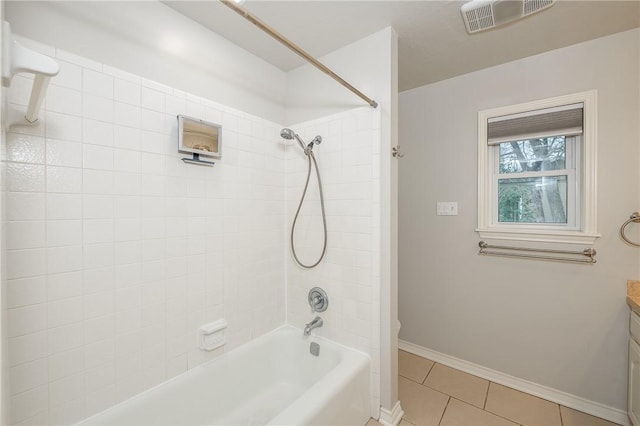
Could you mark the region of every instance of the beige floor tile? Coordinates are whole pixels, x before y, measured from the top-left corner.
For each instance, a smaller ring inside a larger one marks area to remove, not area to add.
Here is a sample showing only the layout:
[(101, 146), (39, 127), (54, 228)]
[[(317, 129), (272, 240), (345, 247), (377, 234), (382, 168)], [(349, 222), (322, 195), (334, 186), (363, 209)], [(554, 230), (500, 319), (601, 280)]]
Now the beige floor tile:
[(407, 420), (403, 418), (400, 422), (399, 425), (400, 426), (415, 426), (414, 424), (407, 421)]
[(446, 409), (443, 417), (439, 426), (517, 426), (517, 424), (471, 405), (453, 398), (451, 398)]
[(403, 377), (399, 377), (399, 397), (405, 414), (404, 417), (407, 421), (417, 426), (437, 426), (446, 407), (449, 398), (448, 396)]
[(485, 410), (496, 414), (525, 426), (561, 426), (559, 405), (536, 397), (495, 383), (491, 383), (489, 389), (486, 403)]
[(616, 426), (617, 424), (608, 421), (567, 407), (561, 406), (560, 405), (560, 409), (562, 418), (562, 422), (564, 426)]
[(399, 375), (419, 383), (422, 383), (432, 367), (433, 367), (434, 363), (433, 361), (423, 358), (405, 351), (399, 350), (398, 355), (399, 357), (398, 364)]
[(436, 363), (431, 370), (423, 384), (441, 392), (483, 409), (489, 385), (489, 381), (455, 369)]

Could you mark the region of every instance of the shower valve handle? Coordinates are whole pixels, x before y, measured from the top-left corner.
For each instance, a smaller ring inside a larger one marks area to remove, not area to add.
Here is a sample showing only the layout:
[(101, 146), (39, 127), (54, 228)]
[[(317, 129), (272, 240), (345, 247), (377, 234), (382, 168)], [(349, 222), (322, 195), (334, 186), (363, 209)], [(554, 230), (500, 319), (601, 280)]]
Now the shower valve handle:
[(318, 287), (314, 287), (309, 291), (308, 298), (308, 303), (311, 308), (312, 312), (323, 312), (327, 310), (328, 304), (328, 297), (325, 291)]

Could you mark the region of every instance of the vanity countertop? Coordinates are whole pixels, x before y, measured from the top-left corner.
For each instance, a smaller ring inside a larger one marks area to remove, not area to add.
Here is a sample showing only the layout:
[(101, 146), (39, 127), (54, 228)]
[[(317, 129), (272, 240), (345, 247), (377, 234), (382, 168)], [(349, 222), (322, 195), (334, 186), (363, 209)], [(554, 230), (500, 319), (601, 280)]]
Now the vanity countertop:
[(627, 303), (632, 309), (636, 314), (640, 315), (640, 281), (628, 280), (627, 283)]

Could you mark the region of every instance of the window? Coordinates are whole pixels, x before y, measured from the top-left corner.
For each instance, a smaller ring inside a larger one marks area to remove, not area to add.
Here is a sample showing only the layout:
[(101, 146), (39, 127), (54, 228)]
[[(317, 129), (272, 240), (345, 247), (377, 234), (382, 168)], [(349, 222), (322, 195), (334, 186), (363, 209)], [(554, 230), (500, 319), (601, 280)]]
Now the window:
[(493, 186), (497, 187), (497, 223), (519, 223), (557, 225), (574, 229), (577, 223), (576, 194), (580, 192), (576, 176), (576, 137), (556, 136), (499, 143), (499, 149), (495, 149), (497, 172), (493, 174)]
[(596, 91), (592, 91), (550, 99), (479, 112), (479, 134), (478, 155), (479, 159), (478, 232), (481, 238), (585, 244), (592, 244), (598, 236), (596, 232), (596, 110)]

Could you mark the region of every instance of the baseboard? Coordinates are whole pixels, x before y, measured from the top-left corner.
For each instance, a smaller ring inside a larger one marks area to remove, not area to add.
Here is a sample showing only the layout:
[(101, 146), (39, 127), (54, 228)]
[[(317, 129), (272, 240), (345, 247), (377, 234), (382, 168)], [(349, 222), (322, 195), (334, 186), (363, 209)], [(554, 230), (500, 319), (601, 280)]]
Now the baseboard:
[(400, 422), (404, 414), (404, 413), (401, 407), (400, 401), (397, 401), (392, 410), (390, 411), (384, 408), (385, 407), (380, 407), (380, 417), (378, 422), (385, 426), (397, 426)]
[(399, 339), (398, 345), (400, 349), (429, 359), (442, 364), (508, 387), (531, 394), (538, 397), (611, 421), (624, 426), (629, 426), (630, 424), (626, 411), (615, 408), (555, 389), (528, 381), (448, 355)]

